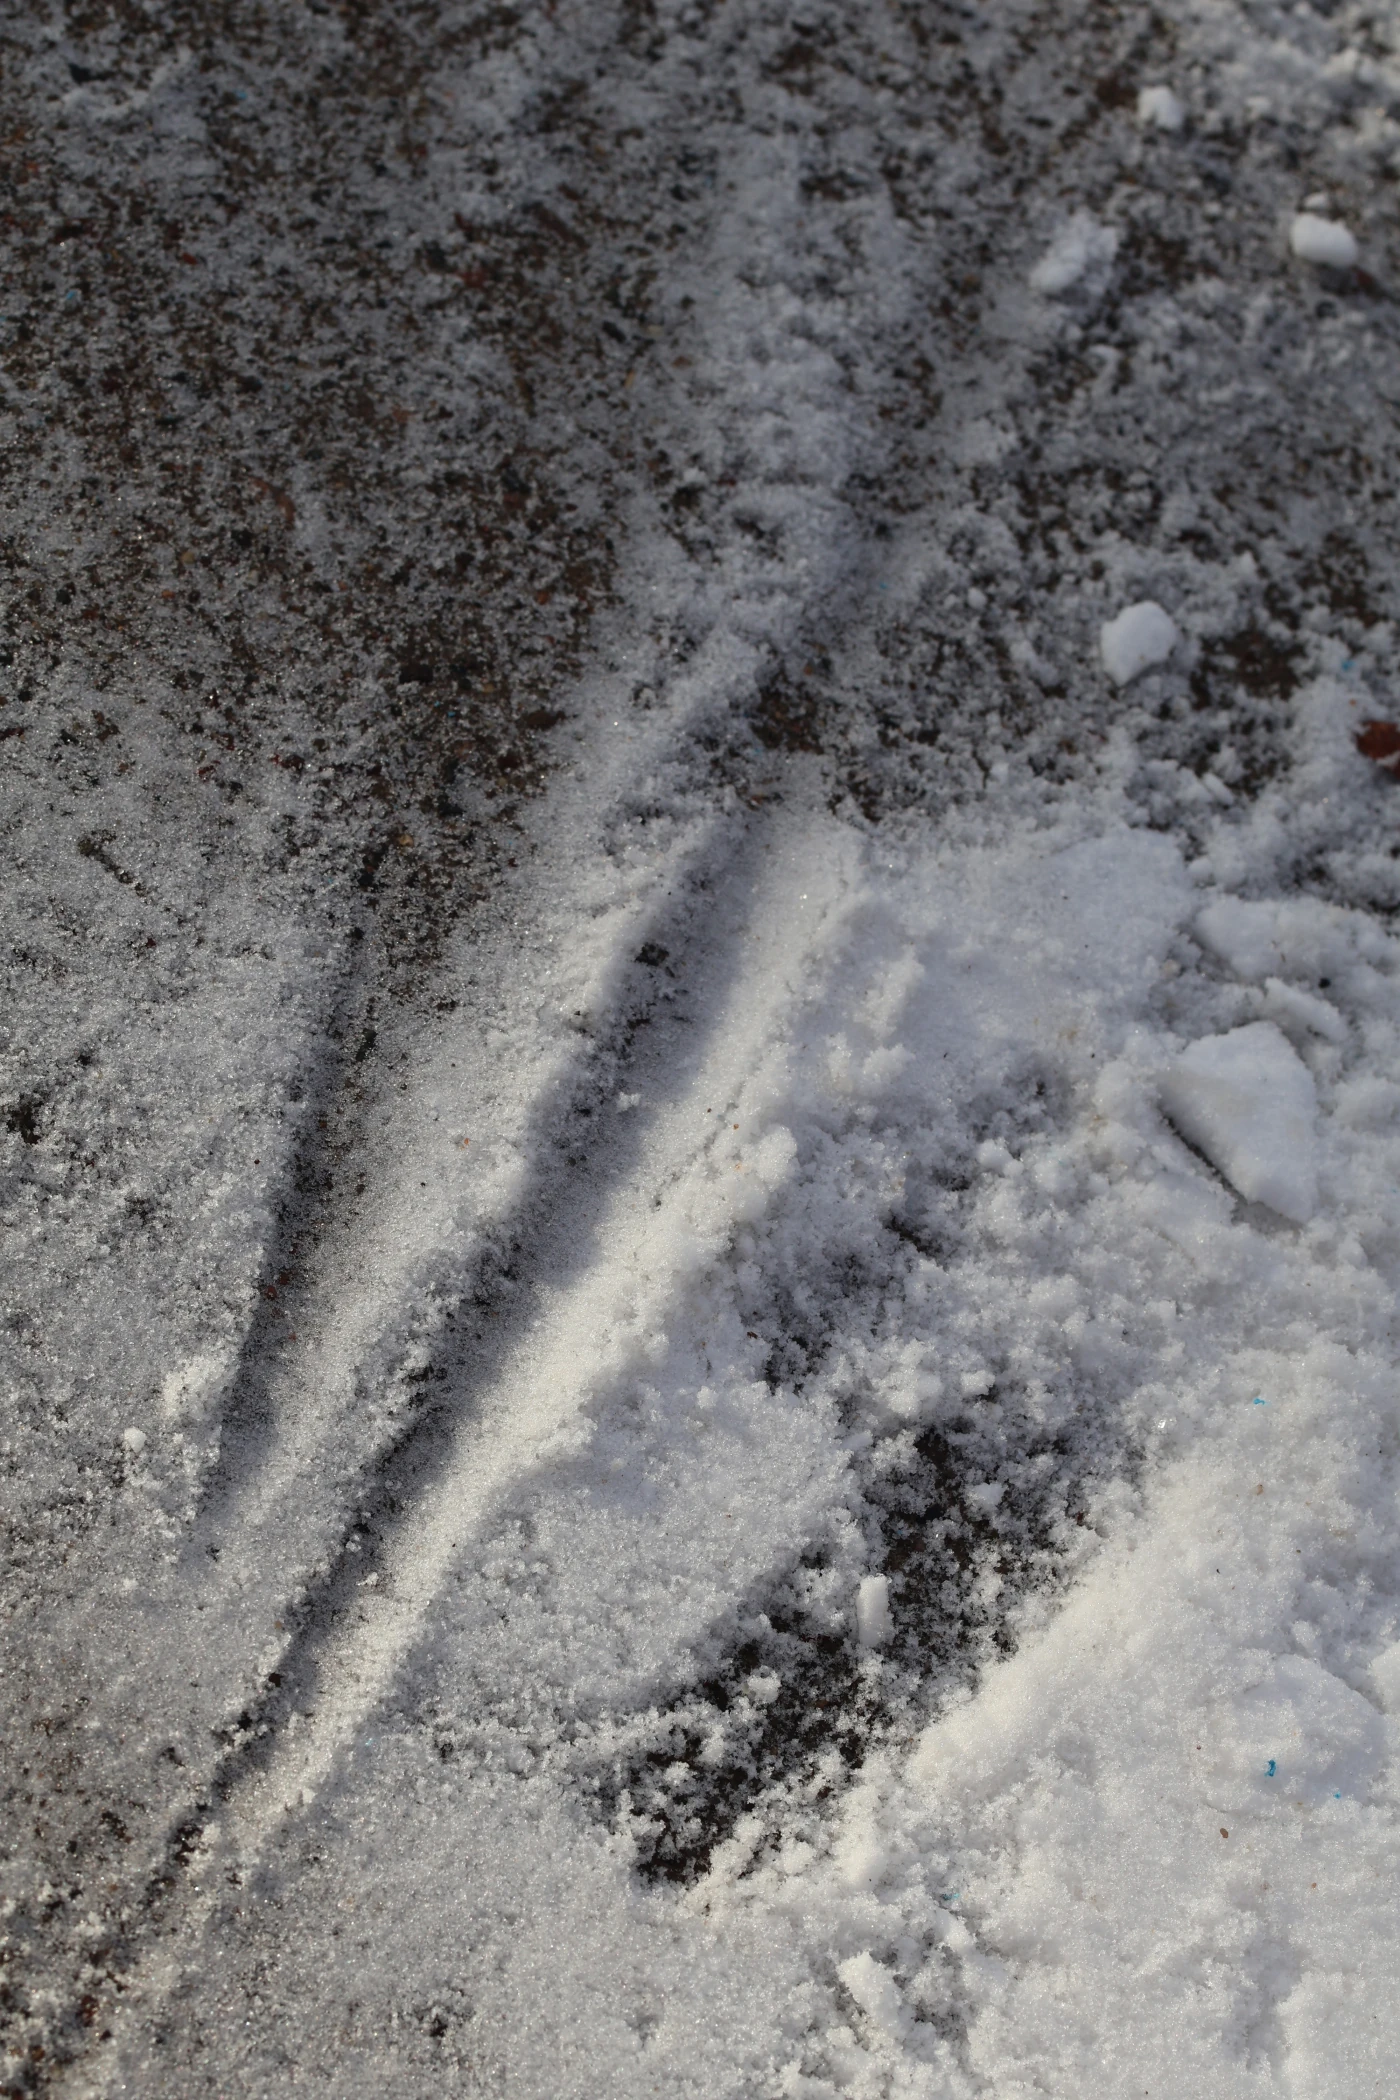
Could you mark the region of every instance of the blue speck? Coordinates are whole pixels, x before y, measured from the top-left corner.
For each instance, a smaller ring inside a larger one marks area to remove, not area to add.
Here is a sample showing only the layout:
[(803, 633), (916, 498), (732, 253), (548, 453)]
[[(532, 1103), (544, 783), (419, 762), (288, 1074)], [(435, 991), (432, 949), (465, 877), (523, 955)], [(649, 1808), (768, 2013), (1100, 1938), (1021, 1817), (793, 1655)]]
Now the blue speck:
[(1256, 1396), (1251, 1404), (1258, 1406), (1266, 1405), (1266, 1402), (1262, 1396)]
[(960, 1892), (943, 1892), (940, 1900), (951, 1903), (958, 1900)]
[(1334, 1791), (1333, 1799), (1341, 1799), (1342, 1797), (1340, 1791)]
[(1266, 1777), (1270, 1778), (1276, 1776), (1277, 1767), (1275, 1759), (1269, 1758)]
[(1341, 668), (1344, 672), (1352, 669), (1356, 660), (1354, 657), (1349, 657), (1342, 662)]

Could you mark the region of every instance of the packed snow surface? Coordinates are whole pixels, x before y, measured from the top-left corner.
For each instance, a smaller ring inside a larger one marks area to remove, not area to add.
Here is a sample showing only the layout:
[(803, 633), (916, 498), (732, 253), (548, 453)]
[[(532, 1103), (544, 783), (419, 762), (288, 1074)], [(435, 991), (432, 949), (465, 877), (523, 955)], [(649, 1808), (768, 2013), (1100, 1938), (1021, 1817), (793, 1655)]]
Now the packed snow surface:
[(1117, 687), (1125, 686), (1144, 671), (1166, 662), (1179, 642), (1179, 632), (1174, 622), (1161, 606), (1153, 601), (1142, 601), (1125, 608), (1101, 628), (1100, 647), (1104, 667)]

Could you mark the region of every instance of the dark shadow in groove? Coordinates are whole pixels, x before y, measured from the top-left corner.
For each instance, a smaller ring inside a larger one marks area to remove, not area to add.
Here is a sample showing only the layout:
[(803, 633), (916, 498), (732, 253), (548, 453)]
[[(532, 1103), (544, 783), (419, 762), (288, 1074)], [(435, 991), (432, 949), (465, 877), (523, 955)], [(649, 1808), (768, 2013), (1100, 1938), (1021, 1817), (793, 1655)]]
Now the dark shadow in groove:
[[(580, 1204), (600, 1205), (633, 1167), (646, 1125), (645, 1115), (600, 1119), (623, 1074), (636, 1081), (655, 1069), (649, 1095), (660, 1102), (670, 1083), (661, 1046), (680, 1030), (681, 1059), (704, 1043), (708, 1023), (727, 988), (699, 919), (706, 895), (753, 860), (754, 846), (735, 848), (732, 830), (723, 826), (708, 863), (691, 872), (685, 895), (664, 905), (641, 932), (638, 955), (619, 986), (613, 1014), (580, 1064), (534, 1108), (519, 1145), (534, 1166), (513, 1208), (496, 1220), (475, 1261), (452, 1277), (444, 1276), (429, 1246), (415, 1280), (450, 1291), (444, 1352), (412, 1379), (423, 1388), (487, 1382), (534, 1313), (530, 1285), (561, 1283), (584, 1257), (572, 1217)], [(285, 1367), (284, 1345), (273, 1332), (296, 1312), (299, 1292), (294, 1278), (290, 1298), (263, 1305), (245, 1342), (224, 1421), (225, 1453), (211, 1480), (183, 1563), (194, 1580), (207, 1582), (207, 1563), (220, 1531), (237, 1525), (240, 1504), (277, 1452), (281, 1427), (268, 1388)], [(370, 1477), (431, 1446), (470, 1409), (459, 1390), (430, 1399), (425, 1400), (368, 1462)], [(320, 1262), (335, 1262), (343, 1197), (334, 1189), (324, 1199), (319, 1220), (289, 1203), (278, 1259), (299, 1246), (301, 1279)], [(327, 1066), (326, 1100), (334, 1083), (344, 1084), (350, 1067), (344, 1052)], [(346, 1505), (360, 1511), (364, 1505), (346, 1485)], [(686, 956), (699, 950), (699, 961), (689, 978)], [(740, 939), (727, 960), (737, 962), (743, 951)], [(270, 1260), (263, 1285), (276, 1273)]]
[[(666, 905), (642, 931), (643, 952), (666, 950), (667, 962), (637, 963), (623, 984), (616, 1019), (581, 1073), (571, 1073), (564, 1098), (541, 1103), (524, 1149), (538, 1164), (526, 1190), (496, 1238), (497, 1275), (491, 1278), (480, 1261), (463, 1277), (435, 1359), (420, 1376), (424, 1401), (389, 1444), (376, 1451), (344, 1499), (346, 1526), (328, 1556), (330, 1564), (288, 1623), (289, 1637), (272, 1676), (227, 1689), (231, 1701), (247, 1694), (232, 1723), (216, 1732), (222, 1746), (211, 1773), (191, 1775), (200, 1799), (227, 1798), (267, 1765), (291, 1708), (314, 1703), (325, 1649), (365, 1577), (379, 1571), (385, 1539), (413, 1523), (414, 1513), (458, 1454), (459, 1432), (471, 1418), (477, 1393), (488, 1387), (537, 1314), (537, 1290), (564, 1291), (595, 1260), (595, 1232), (611, 1196), (635, 1172), (647, 1125), (642, 1114), (612, 1117), (606, 1143), (596, 1141), (596, 1114), (622, 1077), (645, 1094), (646, 1114), (662, 1115), (688, 1082), (725, 1010), (728, 988), (744, 954), (743, 911), (763, 841), (751, 821), (737, 844), (729, 826), (716, 837), (708, 868), (693, 876), (684, 896)], [(170, 1899), (163, 1886), (188, 1855), (191, 1813), (182, 1807), (151, 1895), (159, 1906)], [(188, 1559), (191, 1576), (209, 1590), (219, 1581), (208, 1557), (208, 1521)], [(655, 975), (664, 969), (667, 1013), (658, 990), (644, 995), (637, 973)], [(716, 918), (741, 930), (717, 945), (713, 933)], [(254, 1658), (248, 1641), (241, 1660), (250, 1673)]]
[(357, 1059), (350, 1046), (360, 1038), (368, 1002), (365, 997), (368, 942), (348, 941), (345, 966), (335, 992), (331, 1012), (319, 1030), (319, 1047), (303, 1078), (303, 1098), (298, 1105), (299, 1128), (284, 1169), (282, 1192), (275, 1205), (276, 1229), (254, 1280), (255, 1300), (225, 1384), (219, 1419), (221, 1452), (200, 1490), (201, 1510), (231, 1489), (230, 1443), (245, 1453), (270, 1437), (273, 1425), (265, 1387), (276, 1364), (300, 1275), (303, 1249), (317, 1240), (329, 1198), (320, 1192), (330, 1180), (324, 1165), (334, 1143), (327, 1130), (338, 1102), (343, 1098)]
[[(453, 1459), (476, 1398), (535, 1318), (537, 1286), (563, 1290), (592, 1260), (595, 1227), (608, 1200), (635, 1170), (646, 1124), (641, 1113), (610, 1117), (606, 1143), (597, 1142), (598, 1114), (624, 1074), (659, 1114), (684, 1085), (724, 1012), (729, 983), (744, 953), (744, 905), (764, 842), (761, 818), (720, 827), (706, 861), (637, 933), (640, 956), (620, 982), (611, 1025), (559, 1095), (540, 1104), (525, 1143), (537, 1171), (494, 1242), (495, 1277), (479, 1263), (463, 1276), (439, 1351), (420, 1381), (426, 1399), (343, 1495), (346, 1527), (326, 1553), (330, 1565), (295, 1612), (284, 1612), (289, 1636), (275, 1669), (259, 1681), (254, 1672), (263, 1629), (236, 1617), (238, 1597), (219, 1596), (219, 1564), (209, 1556), (210, 1512), (185, 1554), (183, 1592), (191, 1612), (207, 1609), (206, 1628), (229, 1608), (227, 1662), (219, 1694), (232, 1723), (214, 1729), (214, 1755), (183, 1766), (182, 1798), (164, 1808), (152, 1866), (132, 1893), (146, 1932), (177, 1930), (191, 1864), (202, 1858), (201, 1833), (211, 1808), (255, 1781), (275, 1753), (286, 1716), (316, 1690), (328, 1643), (366, 1575), (377, 1571), (388, 1533), (412, 1523), (417, 1508)], [(256, 1412), (272, 1355), (265, 1315), (246, 1343), (238, 1408), (244, 1434), (256, 1437), (259, 1462), (275, 1427)], [(228, 1514), (255, 1469), (230, 1474), (213, 1512)], [(317, 1098), (327, 1096), (347, 1066), (344, 1051), (322, 1067)], [(140, 1957), (135, 1940), (112, 1962), (116, 1974)], [(190, 1662), (214, 1661), (218, 1644), (190, 1648)], [(733, 936), (715, 942), (716, 916)]]

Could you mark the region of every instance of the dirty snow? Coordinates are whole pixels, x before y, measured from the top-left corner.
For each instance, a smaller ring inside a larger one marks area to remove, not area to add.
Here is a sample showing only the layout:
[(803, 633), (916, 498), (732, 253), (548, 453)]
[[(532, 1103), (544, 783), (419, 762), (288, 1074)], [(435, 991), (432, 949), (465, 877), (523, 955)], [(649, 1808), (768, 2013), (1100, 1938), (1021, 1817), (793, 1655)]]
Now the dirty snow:
[(1400, 2051), (1400, 1530), (1395, 1283), (1400, 1254), (1400, 799), (1355, 739), (1396, 712), (1390, 418), (1400, 354), (1386, 302), (1287, 262), (1384, 265), (1400, 131), (1395, 10), (1078, 10), (804, 15), (756, 5), (589, 9), (446, 23), (312, 11), (210, 32), (57, 20), (16, 39), (4, 430), (24, 458), (3, 718), (11, 868), (0, 1112), (6, 1227), (3, 2017), (9, 2091), (244, 2099), (302, 2092), (792, 2100), (1354, 2100), (1390, 2092)]

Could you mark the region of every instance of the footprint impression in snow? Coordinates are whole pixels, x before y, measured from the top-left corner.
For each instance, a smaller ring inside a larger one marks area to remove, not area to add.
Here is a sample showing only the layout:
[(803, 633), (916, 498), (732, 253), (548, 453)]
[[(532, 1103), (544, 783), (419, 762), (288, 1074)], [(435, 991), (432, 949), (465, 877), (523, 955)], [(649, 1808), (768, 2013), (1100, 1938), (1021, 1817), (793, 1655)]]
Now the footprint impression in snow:
[(1316, 1092), (1312, 1074), (1273, 1022), (1259, 1021), (1192, 1043), (1161, 1080), (1160, 1093), (1164, 1110), (1181, 1134), (1211, 1161), (1244, 1198), (1264, 1204), (1299, 1225), (1308, 1222), (1318, 1205), (1315, 1147)]

